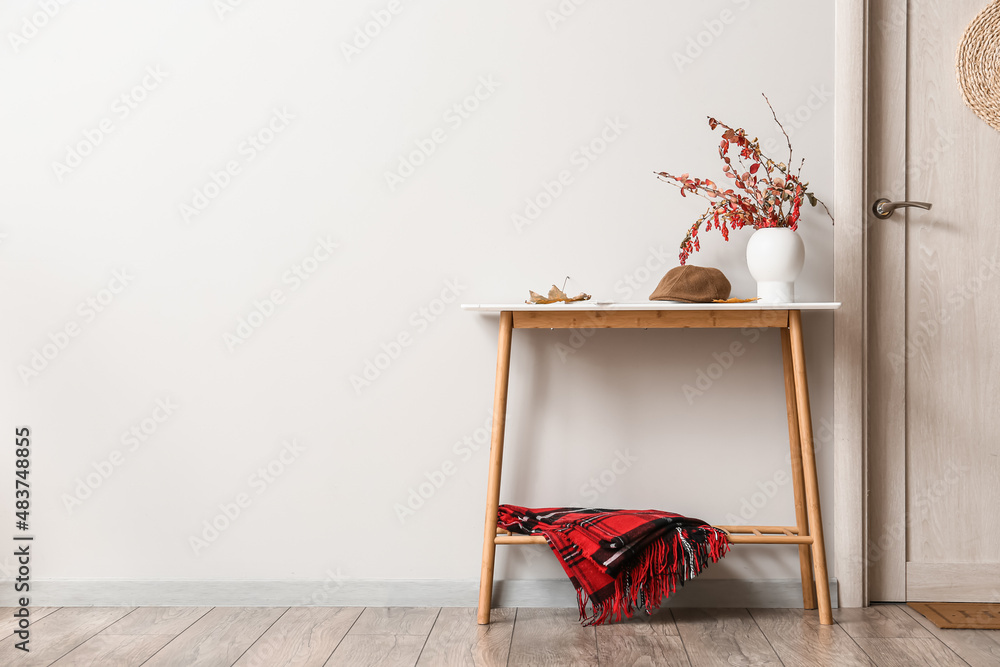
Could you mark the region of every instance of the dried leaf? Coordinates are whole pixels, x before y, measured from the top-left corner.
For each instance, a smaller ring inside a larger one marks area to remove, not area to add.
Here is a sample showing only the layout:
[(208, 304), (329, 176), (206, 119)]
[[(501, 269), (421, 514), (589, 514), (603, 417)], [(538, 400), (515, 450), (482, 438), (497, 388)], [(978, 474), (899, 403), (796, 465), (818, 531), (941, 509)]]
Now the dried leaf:
[(570, 297), (557, 287), (553, 285), (547, 297), (541, 295), (533, 291), (529, 290), (530, 299), (524, 302), (527, 304), (536, 304), (541, 305), (562, 302), (568, 303), (589, 300), (592, 295), (581, 293), (574, 297)]
[(566, 294), (560, 289), (554, 285), (553, 285), (548, 293), (548, 299), (555, 301), (560, 301), (564, 300), (568, 298)]
[(529, 290), (530, 299), (525, 303), (540, 303), (546, 300), (546, 298), (539, 294), (533, 291)]

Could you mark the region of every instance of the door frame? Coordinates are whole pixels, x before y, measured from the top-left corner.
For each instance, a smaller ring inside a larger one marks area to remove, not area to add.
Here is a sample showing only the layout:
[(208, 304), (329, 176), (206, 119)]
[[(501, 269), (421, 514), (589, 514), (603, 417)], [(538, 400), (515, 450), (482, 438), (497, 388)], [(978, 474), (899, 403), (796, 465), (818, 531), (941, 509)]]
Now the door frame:
[(868, 345), (866, 231), (867, 129), (868, 0), (835, 0), (834, 204), (836, 215), (834, 230), (834, 295), (843, 305), (834, 315), (834, 502), (835, 570), (838, 581), (840, 607), (858, 607), (868, 605), (867, 538), (867, 349)]
[[(866, 423), (868, 477), (879, 482), (868, 487), (866, 512), (866, 592), (869, 600), (906, 601), (906, 515), (906, 359), (900, 352), (906, 345), (906, 261), (907, 213), (868, 225), (865, 250), (872, 283), (866, 286), (868, 316), (865, 333), (867, 361), (866, 393), (869, 405), (878, 406)], [(868, 0), (868, 23), (873, 31), (878, 28), (877, 38), (869, 41), (866, 89), (867, 166), (865, 203), (882, 196), (894, 200), (907, 200), (907, 104), (900, 104), (900, 95), (906, 95), (908, 66), (907, 61), (908, 0)]]

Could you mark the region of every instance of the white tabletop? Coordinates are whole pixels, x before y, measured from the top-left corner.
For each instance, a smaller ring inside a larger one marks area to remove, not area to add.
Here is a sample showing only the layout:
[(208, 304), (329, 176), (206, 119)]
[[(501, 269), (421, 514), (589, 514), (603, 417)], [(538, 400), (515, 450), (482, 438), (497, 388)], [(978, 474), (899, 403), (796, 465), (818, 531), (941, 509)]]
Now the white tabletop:
[(692, 303), (672, 301), (614, 302), (603, 302), (590, 300), (580, 302), (544, 304), (509, 303), (491, 304), (462, 304), (462, 310), (492, 313), (507, 311), (683, 311), (716, 310), (835, 310), (841, 307), (841, 302), (739, 303)]

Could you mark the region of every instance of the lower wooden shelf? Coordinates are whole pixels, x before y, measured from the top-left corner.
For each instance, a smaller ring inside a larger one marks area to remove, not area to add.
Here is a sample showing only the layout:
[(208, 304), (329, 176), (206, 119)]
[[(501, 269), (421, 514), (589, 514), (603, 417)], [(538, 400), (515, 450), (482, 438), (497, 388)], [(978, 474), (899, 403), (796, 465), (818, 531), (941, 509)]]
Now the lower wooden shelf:
[[(715, 527), (726, 531), (732, 544), (813, 544), (813, 536), (800, 536), (796, 526), (724, 526), (720, 525)], [(498, 527), (494, 543), (498, 545), (521, 544), (547, 544), (544, 535), (529, 535), (515, 534)]]
[(505, 532), (498, 533), (495, 539), (495, 544), (546, 544), (548, 540), (542, 535), (529, 535), (513, 534)]
[(814, 538), (808, 535), (799, 535), (799, 529), (795, 526), (737, 526), (719, 525), (715, 527), (726, 531), (729, 535), (729, 540), (733, 544), (813, 544)]

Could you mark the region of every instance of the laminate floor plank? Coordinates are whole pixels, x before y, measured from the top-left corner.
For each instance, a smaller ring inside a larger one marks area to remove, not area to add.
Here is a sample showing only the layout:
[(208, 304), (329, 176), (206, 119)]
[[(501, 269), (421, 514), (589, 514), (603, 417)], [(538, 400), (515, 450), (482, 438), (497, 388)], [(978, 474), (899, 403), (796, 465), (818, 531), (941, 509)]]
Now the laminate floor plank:
[(599, 635), (603, 632), (610, 632), (615, 634), (642, 635), (648, 634), (666, 636), (679, 636), (674, 614), (670, 608), (661, 608), (648, 615), (643, 612), (639, 612), (631, 618), (615, 623), (597, 626), (595, 628)]
[(350, 631), (350, 635), (366, 634), (409, 635), (419, 635), (425, 637), (429, 634), (440, 609), (436, 607), (366, 607)]
[(581, 627), (578, 610), (562, 608), (520, 608), (517, 612), (513, 632), (509, 661), (510, 667), (529, 667), (537, 665), (544, 667), (579, 667), (599, 665), (595, 627)]
[(218, 607), (205, 614), (153, 656), (142, 667), (219, 667), (232, 665), (287, 609), (283, 607)]
[(501, 667), (507, 665), (516, 612), (514, 608), (499, 608), (491, 610), (491, 623), (487, 625), (477, 625), (476, 608), (442, 608), (432, 629), (417, 663), (418, 667), (458, 666), (481, 667)]
[(785, 667), (842, 667), (869, 666), (873, 664), (867, 655), (839, 625), (820, 625), (816, 610), (786, 609), (751, 609), (750, 613)]
[(412, 667), (416, 664), (427, 637), (411, 634), (349, 634), (343, 639), (326, 664), (326, 667)]
[(947, 646), (972, 667), (997, 667), (1000, 663), (1000, 630), (983, 630), (943, 629), (939, 628), (916, 611), (905, 605), (899, 605), (898, 608), (912, 618), (936, 638)]
[(14, 647), (21, 640), (15, 634), (0, 642), (0, 665), (15, 665), (19, 667), (47, 666), (68, 653), (119, 619), (132, 611), (132, 607), (63, 607), (33, 623), (29, 626), (30, 637), (28, 654)]
[(56, 667), (135, 667), (143, 663), (175, 637), (173, 634), (163, 635), (141, 634), (127, 635), (110, 635), (101, 633), (94, 636), (52, 664)]
[(648, 615), (641, 611), (631, 618), (615, 623), (595, 626), (599, 663), (603, 665), (647, 665), (682, 666), (686, 667), (690, 664), (670, 608), (661, 608)]
[(780, 667), (781, 662), (762, 631), (746, 609), (729, 608), (709, 609), (679, 608), (674, 610), (675, 621), (693, 667), (714, 667), (718, 665), (744, 665)]
[(326, 666), (367, 667), (412, 667), (416, 664), (441, 608), (407, 607), (367, 607), (360, 615), (329, 659)]
[(235, 663), (235, 667), (320, 667), (325, 664), (362, 612), (364, 608), (310, 607), (289, 608)]
[[(0, 607), (0, 639), (11, 636), (15, 630), (19, 629), (19, 619), (12, 615), (19, 609), (14, 607)], [(59, 607), (28, 607), (28, 617), (29, 623), (34, 623), (48, 615), (59, 609)]]
[(177, 636), (206, 614), (211, 611), (212, 607), (142, 607), (135, 610), (104, 630), (101, 634), (116, 635), (141, 635), (145, 634)]
[(868, 654), (878, 667), (967, 667), (967, 663), (961, 659), (947, 646), (935, 638), (921, 638), (917, 637), (897, 638), (863, 637), (855, 639), (859, 646)]
[(660, 634), (633, 634), (601, 633), (598, 627), (597, 644), (599, 665), (610, 667), (687, 667), (691, 665), (683, 642), (680, 637)]
[(933, 635), (896, 605), (888, 604), (878, 604), (865, 608), (843, 608), (833, 610), (835, 620), (852, 638), (929, 638)]

